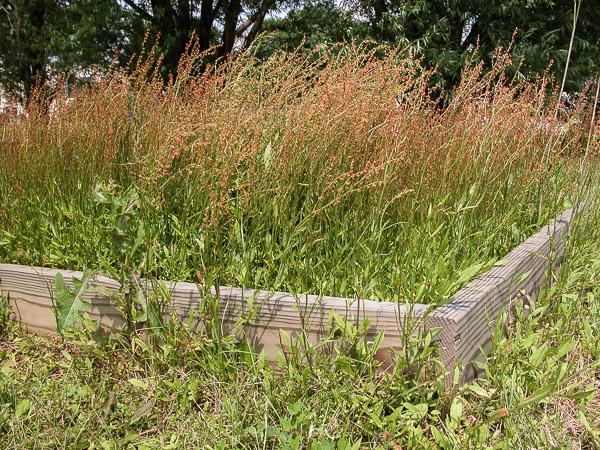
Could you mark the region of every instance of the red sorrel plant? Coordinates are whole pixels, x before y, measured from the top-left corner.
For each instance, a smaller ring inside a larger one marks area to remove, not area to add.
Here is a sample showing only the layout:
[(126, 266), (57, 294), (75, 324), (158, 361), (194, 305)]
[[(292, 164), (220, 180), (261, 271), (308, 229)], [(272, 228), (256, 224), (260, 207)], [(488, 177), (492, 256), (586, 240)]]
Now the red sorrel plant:
[[(141, 59), (128, 70), (114, 70), (67, 100), (59, 96), (50, 115), (24, 114), (2, 122), (0, 181), (0, 260), (63, 267), (115, 267), (114, 257), (95, 218), (99, 213), (89, 195), (96, 182), (111, 180), (125, 189), (134, 184), (140, 195), (140, 219), (153, 239), (158, 263), (154, 276), (191, 280), (198, 269), (221, 283), (302, 292), (426, 302), (444, 302), (458, 287), (459, 275), (473, 267), (487, 267), (563, 208), (580, 188), (570, 160), (587, 146), (591, 104), (583, 94), (569, 116), (554, 114), (559, 106), (554, 85), (547, 80), (525, 81), (507, 78), (508, 54), (498, 50), (492, 70), (484, 74), (480, 66), (468, 67), (446, 108), (432, 100), (431, 74), (417, 59), (392, 51), (381, 57), (361, 47), (337, 47), (319, 55), (279, 54), (258, 62), (250, 53), (240, 54), (214, 67), (202, 67), (203, 56), (190, 44), (176, 81), (164, 85), (152, 57)], [(590, 141), (589, 156), (598, 155), (597, 128)]]

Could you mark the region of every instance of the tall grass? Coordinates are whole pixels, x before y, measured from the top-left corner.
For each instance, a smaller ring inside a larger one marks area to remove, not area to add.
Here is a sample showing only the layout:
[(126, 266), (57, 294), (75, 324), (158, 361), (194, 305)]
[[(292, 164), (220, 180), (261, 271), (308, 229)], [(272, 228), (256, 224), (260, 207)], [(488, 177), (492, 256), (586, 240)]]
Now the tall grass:
[(140, 205), (133, 229), (143, 230), (147, 273), (169, 279), (193, 279), (197, 273), (223, 284), (311, 293), (435, 303), (448, 299), (466, 274), (491, 264), (577, 197), (582, 185), (569, 160), (589, 147), (591, 157), (599, 153), (598, 127), (588, 139), (590, 104), (584, 94), (568, 115), (557, 115), (557, 87), (542, 78), (534, 82), (507, 78), (508, 55), (498, 50), (492, 70), (484, 74), (479, 66), (467, 68), (453, 96), (442, 103), (430, 81), (431, 74), (417, 60), (391, 51), (379, 56), (360, 47), (340, 47), (320, 55), (280, 54), (260, 63), (247, 53), (201, 72), (201, 58), (192, 47), (180, 64), (178, 80), (165, 87), (155, 74), (152, 59), (138, 62), (135, 70), (111, 72), (69, 98), (58, 95), (48, 115), (32, 106), (27, 115), (3, 117), (0, 139), (0, 261), (73, 268), (114, 266), (118, 257), (107, 236), (99, 205), (90, 196), (97, 182), (109, 183), (116, 196), (136, 192)]

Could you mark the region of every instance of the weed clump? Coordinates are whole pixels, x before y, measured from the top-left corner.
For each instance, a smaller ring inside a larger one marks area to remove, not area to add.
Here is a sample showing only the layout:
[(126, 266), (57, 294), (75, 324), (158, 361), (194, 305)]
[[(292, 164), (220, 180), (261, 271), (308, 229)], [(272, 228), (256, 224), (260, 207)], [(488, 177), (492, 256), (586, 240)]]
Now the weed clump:
[(381, 57), (358, 47), (339, 48), (319, 55), (279, 54), (261, 63), (246, 53), (213, 68), (202, 67), (202, 57), (192, 47), (181, 63), (177, 81), (164, 86), (151, 61), (139, 61), (136, 70), (110, 72), (68, 98), (57, 94), (49, 114), (37, 113), (33, 105), (28, 114), (6, 118), (0, 125), (0, 261), (76, 269), (118, 270), (119, 253), (105, 236), (102, 207), (89, 196), (98, 182), (113, 184), (118, 193), (135, 188), (139, 201), (137, 218), (144, 230), (144, 246), (156, 258), (147, 275), (168, 279), (192, 280), (198, 271), (220, 284), (342, 296), (433, 303), (446, 301), (470, 272), (488, 267), (576, 198), (580, 185), (569, 159), (588, 148), (588, 156), (598, 154), (598, 129), (588, 138), (590, 105), (584, 94), (568, 114), (562, 113), (553, 84), (542, 78), (534, 82), (507, 78), (508, 55), (498, 51), (492, 71), (483, 74), (479, 66), (466, 69), (454, 94), (441, 107), (429, 73), (418, 60), (391, 51)]

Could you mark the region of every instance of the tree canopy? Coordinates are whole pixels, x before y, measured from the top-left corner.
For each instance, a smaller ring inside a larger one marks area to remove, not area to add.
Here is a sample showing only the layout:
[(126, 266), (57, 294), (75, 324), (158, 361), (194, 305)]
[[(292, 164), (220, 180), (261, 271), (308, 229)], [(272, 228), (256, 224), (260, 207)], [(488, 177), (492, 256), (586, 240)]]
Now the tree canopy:
[(26, 98), (36, 83), (44, 83), (53, 71), (84, 70), (93, 66), (102, 68), (111, 63), (124, 64), (140, 47), (147, 31), (156, 39), (163, 57), (161, 69), (165, 80), (176, 75), (177, 63), (192, 36), (196, 37), (200, 50), (214, 49), (212, 57), (217, 58), (255, 46), (257, 55), (264, 57), (277, 51), (321, 49), (338, 42), (368, 42), (396, 46), (423, 58), (428, 67), (436, 67), (439, 82), (447, 89), (455, 85), (466, 60), (475, 58), (489, 64), (498, 45), (510, 48), (515, 60), (514, 76), (530, 77), (548, 70), (558, 78), (562, 78), (567, 61), (574, 23), (576, 25), (570, 59), (567, 90), (579, 90), (585, 81), (600, 72), (600, 23), (595, 15), (600, 9), (600, 0), (451, 0), (442, 2), (435, 0), (135, 0), (0, 0), (0, 31), (4, 37), (0, 42), (0, 82), (5, 90)]
[(437, 68), (444, 83), (451, 87), (456, 83), (466, 59), (475, 57), (489, 63), (498, 46), (510, 47), (515, 60), (515, 75), (534, 76), (542, 73), (549, 68), (560, 80), (565, 67), (573, 24), (573, 13), (576, 6), (580, 8), (577, 20), (568, 78), (570, 90), (580, 89), (582, 82), (600, 72), (600, 23), (597, 19), (597, 13), (600, 9), (600, 0), (550, 0), (451, 0), (442, 2), (434, 0), (353, 0), (347, 2), (321, 0), (311, 2), (289, 13), (286, 17), (273, 19), (266, 23), (265, 28), (275, 33), (268, 43), (269, 50), (282, 49), (288, 50), (302, 44), (307, 48), (313, 48), (322, 43), (343, 40), (361, 40), (370, 39), (375, 42), (401, 46), (424, 58), (428, 64)]

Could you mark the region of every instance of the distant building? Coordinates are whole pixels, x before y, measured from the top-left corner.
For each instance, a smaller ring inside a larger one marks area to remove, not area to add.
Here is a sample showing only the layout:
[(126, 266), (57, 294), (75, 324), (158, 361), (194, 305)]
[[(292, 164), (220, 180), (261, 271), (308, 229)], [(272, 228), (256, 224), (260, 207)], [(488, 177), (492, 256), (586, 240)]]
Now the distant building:
[(4, 112), (5, 108), (8, 107), (8, 100), (6, 97), (4, 90), (0, 87), (0, 112)]
[(23, 110), (22, 106), (17, 102), (10, 98), (10, 97), (2, 87), (0, 87), (0, 114), (13, 112), (12, 113), (22, 114)]

